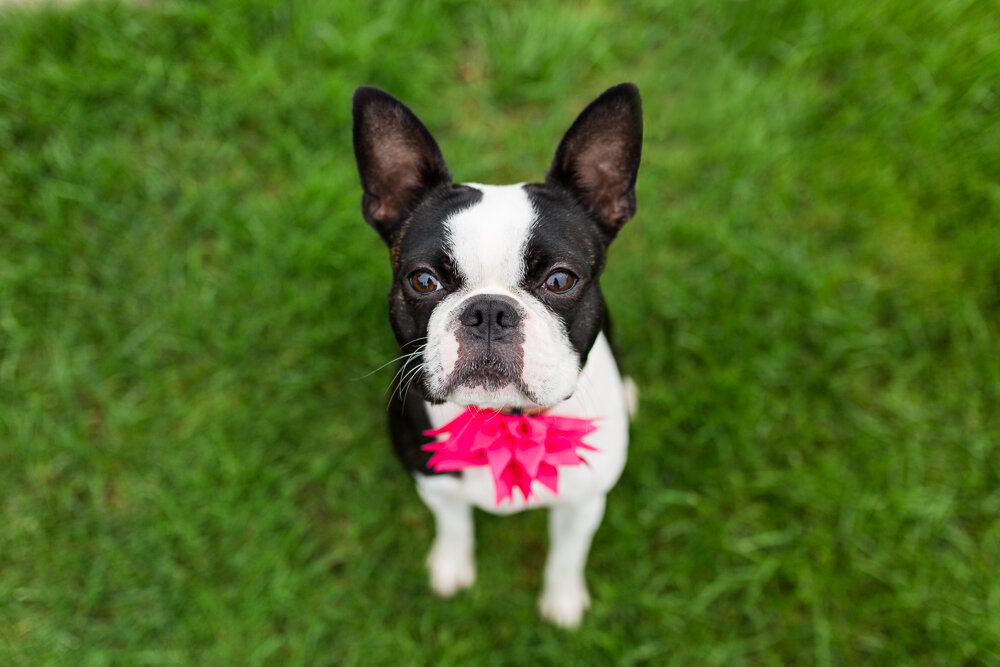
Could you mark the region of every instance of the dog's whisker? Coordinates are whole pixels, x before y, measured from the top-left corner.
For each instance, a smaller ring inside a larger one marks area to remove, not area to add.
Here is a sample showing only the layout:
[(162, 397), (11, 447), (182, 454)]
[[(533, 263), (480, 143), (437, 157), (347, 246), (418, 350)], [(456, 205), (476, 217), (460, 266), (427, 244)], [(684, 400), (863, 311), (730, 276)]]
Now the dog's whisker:
[(405, 370), (405, 362), (398, 375), (402, 372), (402, 376), (399, 381), (395, 382), (393, 392), (390, 396), (390, 405), (398, 390), (401, 402), (405, 404), (406, 394), (410, 386), (417, 376), (426, 366), (425, 362), (420, 362), (411, 369)]
[(422, 369), (422, 364), (418, 364), (407, 372), (400, 380), (397, 386), (400, 398), (405, 401), (405, 392), (416, 376)]
[(390, 365), (401, 360), (418, 353), (423, 350), (419, 350), (417, 351), (403, 354), (395, 358), (390, 360), (364, 375), (352, 378), (352, 381), (355, 381), (367, 378)]
[(421, 363), (415, 370), (414, 372), (410, 374), (409, 379), (406, 384), (406, 388), (402, 396), (401, 404), (402, 402), (401, 411), (403, 406), (405, 406), (407, 396), (410, 388), (418, 376), (420, 371), (424, 369), (425, 365), (424, 363)]
[(406, 355), (403, 355), (404, 361), (397, 370), (385, 391), (384, 394), (394, 387), (397, 381), (404, 373), (408, 364), (415, 358), (421, 354), (426, 347), (425, 345)]

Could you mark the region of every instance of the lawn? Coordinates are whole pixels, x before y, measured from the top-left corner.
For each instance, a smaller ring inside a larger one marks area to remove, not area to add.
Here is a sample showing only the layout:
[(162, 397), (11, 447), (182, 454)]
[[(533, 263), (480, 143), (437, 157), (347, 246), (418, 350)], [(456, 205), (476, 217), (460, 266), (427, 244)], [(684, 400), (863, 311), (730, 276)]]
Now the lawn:
[[(194, 3), (164, 2), (0, 9), (0, 664), (432, 664), (927, 665), (1000, 664), (1000, 10), (971, 0), (702, 2), (462, 3), (450, 1)], [(546, 541), (544, 513), (478, 518), (479, 583), (450, 602), (429, 594), (423, 562), (432, 534), (431, 518), (391, 453), (383, 423), (391, 368), (369, 374), (398, 353), (387, 322), (388, 253), (363, 221), (350, 136), (350, 95), (358, 84), (380, 85), (407, 102), (432, 128), (458, 180), (499, 183), (541, 179), (562, 132), (588, 100), (623, 79), (638, 82), (644, 97), (646, 132), (636, 215), (614, 243), (604, 281), (625, 366), (642, 390), (629, 465), (611, 497), (587, 569), (594, 606), (576, 634), (539, 623), (536, 605)]]

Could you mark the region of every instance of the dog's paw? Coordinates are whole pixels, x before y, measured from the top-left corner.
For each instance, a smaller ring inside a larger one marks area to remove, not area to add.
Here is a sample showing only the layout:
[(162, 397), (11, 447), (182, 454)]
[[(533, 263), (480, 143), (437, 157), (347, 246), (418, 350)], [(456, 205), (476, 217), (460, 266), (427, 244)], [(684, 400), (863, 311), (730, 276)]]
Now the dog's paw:
[(580, 583), (559, 588), (546, 588), (543, 592), (539, 602), (540, 611), (544, 618), (555, 625), (568, 629), (574, 629), (578, 627), (586, 610), (590, 608), (590, 598), (585, 585), (581, 581)]
[(476, 571), (474, 559), (471, 552), (448, 550), (435, 546), (430, 552), (427, 563), (430, 574), (430, 582), (432, 590), (440, 597), (447, 598), (452, 596), (459, 591), (472, 586), (476, 578)]

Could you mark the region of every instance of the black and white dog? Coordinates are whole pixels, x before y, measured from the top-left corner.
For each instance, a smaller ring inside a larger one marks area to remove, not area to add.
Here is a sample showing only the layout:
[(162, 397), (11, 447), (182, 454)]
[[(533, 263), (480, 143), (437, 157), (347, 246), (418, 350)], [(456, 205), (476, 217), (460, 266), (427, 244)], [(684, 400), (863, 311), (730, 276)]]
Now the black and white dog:
[[(389, 409), (391, 434), (396, 452), (415, 479), (419, 494), (435, 516), (436, 536), (428, 560), (432, 589), (445, 598), (474, 583), (475, 575), (472, 507), (504, 515), (534, 507), (550, 507), (550, 543), (540, 604), (542, 615), (559, 626), (576, 627), (590, 604), (583, 571), (593, 535), (603, 516), (606, 494), (618, 480), (626, 460), (629, 414), (635, 407), (635, 390), (620, 374), (607, 337), (605, 306), (599, 283), (609, 245), (636, 209), (635, 185), (642, 144), (641, 101), (636, 85), (625, 83), (608, 89), (581, 113), (561, 141), (544, 182), (499, 186), (454, 182), (437, 144), (423, 123), (395, 97), (372, 87), (357, 88), (353, 101), (354, 147), (363, 191), (362, 214), (389, 247), (394, 280), (389, 294), (390, 320), (404, 356)], [(495, 503), (494, 479), (486, 465), (443, 474), (430, 469), (427, 430), (443, 426), (470, 406), (511, 414), (547, 414), (593, 420), (596, 429), (587, 436), (586, 465), (560, 467), (557, 494), (535, 482), (527, 499), (523, 493)]]

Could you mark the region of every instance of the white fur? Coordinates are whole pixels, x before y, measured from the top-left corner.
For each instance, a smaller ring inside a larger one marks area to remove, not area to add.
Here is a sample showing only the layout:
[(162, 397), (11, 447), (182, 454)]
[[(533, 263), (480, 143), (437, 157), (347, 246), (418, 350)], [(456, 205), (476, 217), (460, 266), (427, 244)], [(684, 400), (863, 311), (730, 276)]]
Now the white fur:
[(490, 287), (509, 288), (516, 286), (524, 275), (524, 250), (537, 215), (522, 184), (499, 186), (470, 183), (465, 184), (482, 192), (482, 197), (477, 204), (448, 217), (443, 223), (455, 267), (472, 289)]
[[(617, 481), (625, 464), (628, 434), (628, 408), (626, 391), (606, 339), (601, 333), (597, 339), (579, 379), (576, 392), (568, 399), (552, 407), (551, 412), (556, 415), (597, 419), (597, 430), (586, 437), (586, 442), (597, 448), (598, 452), (582, 452), (589, 465), (560, 468), (558, 497), (536, 482), (532, 489), (534, 497), (527, 502), (515, 488), (513, 498), (496, 507), (494, 483), (487, 467), (469, 468), (457, 475), (415, 476), (419, 493), (435, 516), (437, 535), (429, 560), (434, 591), (446, 596), (472, 583), (475, 575), (471, 510), (474, 506), (491, 513), (507, 514), (535, 507), (551, 507), (550, 524), (551, 546), (545, 569), (545, 580), (540, 604), (543, 615), (552, 622), (565, 627), (576, 627), (589, 604), (583, 570), (592, 537), (603, 515), (605, 495)], [(427, 406), (433, 428), (441, 427), (465, 409), (463, 405), (447, 403)]]
[(525, 336), (522, 380), (531, 393), (530, 398), (512, 385), (488, 392), (484, 387), (456, 387), (447, 399), (458, 404), (497, 408), (534, 402), (544, 405), (553, 403), (573, 392), (579, 367), (567, 334), (559, 320), (537, 298), (522, 288), (525, 249), (537, 217), (522, 184), (502, 186), (466, 184), (484, 193), (478, 203), (447, 218), (444, 223), (448, 248), (456, 269), (463, 279), (463, 287), (449, 295), (436, 307), (429, 321), (427, 333), (428, 344), (424, 357), (428, 385), (433, 394), (442, 394), (457, 361), (458, 344), (455, 332), (457, 321), (467, 299), (480, 294), (495, 294), (510, 297), (522, 306), (526, 314), (523, 323)]

